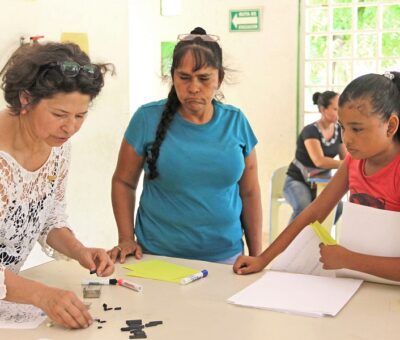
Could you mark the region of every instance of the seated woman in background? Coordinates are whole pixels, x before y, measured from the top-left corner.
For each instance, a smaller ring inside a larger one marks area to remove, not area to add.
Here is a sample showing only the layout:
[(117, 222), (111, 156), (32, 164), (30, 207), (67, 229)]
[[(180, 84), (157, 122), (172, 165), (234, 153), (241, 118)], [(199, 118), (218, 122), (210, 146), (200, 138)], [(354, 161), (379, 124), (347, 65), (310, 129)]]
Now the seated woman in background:
[[(338, 101), (339, 95), (332, 91), (326, 91), (322, 93), (316, 92), (313, 96), (313, 103), (318, 105), (318, 109), (321, 114), (321, 118), (317, 121), (304, 127), (297, 140), (297, 145), (294, 159), (289, 166), (286, 179), (284, 185), (284, 196), (287, 202), (292, 206), (293, 210), (289, 223), (293, 221), (316, 197), (316, 187), (306, 180), (312, 168), (316, 172), (329, 174), (329, 169), (338, 169), (346, 154), (346, 150), (341, 137), (341, 130), (338, 122)], [(341, 215), (341, 205), (339, 204), (335, 220)], [(339, 154), (340, 160), (333, 159)]]
[(17, 274), (37, 241), (41, 243), (43, 250), (50, 256), (56, 257), (63, 254), (78, 261), (84, 267), (96, 272), (98, 276), (107, 276), (113, 273), (114, 265), (105, 250), (97, 248), (87, 248), (76, 239), (67, 222), (65, 188), (70, 160), (70, 144), (66, 141), (79, 130), (86, 117), (90, 103), (99, 93), (104, 84), (103, 74), (108, 70), (108, 64), (92, 64), (88, 56), (75, 44), (48, 43), (23, 46), (15, 52), (5, 67), (2, 85), (8, 107), (0, 112), (0, 299), (13, 302), (31, 304), (43, 310), (49, 318), (68, 328), (81, 328), (89, 326), (92, 322), (92, 318), (84, 305), (74, 293), (53, 287), (18, 276)]
[[(168, 99), (143, 105), (133, 116), (123, 139), (116, 168), (112, 182), (112, 201), (119, 234), (119, 244), (109, 251), (114, 262), (119, 256), (121, 263), (129, 253), (141, 259), (142, 251), (153, 254), (227, 263), (231, 263), (244, 252), (242, 238), (244, 232), (250, 254), (257, 255), (261, 250), (261, 228), (262, 224), (261, 199), (257, 173), (257, 162), (255, 148), (257, 140), (246, 118), (240, 109), (222, 103), (215, 98), (224, 77), (222, 50), (217, 41), (218, 37), (207, 34), (203, 28), (196, 28), (189, 34), (181, 35), (174, 50), (171, 71), (173, 84), (168, 95)], [(143, 191), (139, 203), (135, 226), (133, 219), (136, 190), (141, 172), (145, 173)]]

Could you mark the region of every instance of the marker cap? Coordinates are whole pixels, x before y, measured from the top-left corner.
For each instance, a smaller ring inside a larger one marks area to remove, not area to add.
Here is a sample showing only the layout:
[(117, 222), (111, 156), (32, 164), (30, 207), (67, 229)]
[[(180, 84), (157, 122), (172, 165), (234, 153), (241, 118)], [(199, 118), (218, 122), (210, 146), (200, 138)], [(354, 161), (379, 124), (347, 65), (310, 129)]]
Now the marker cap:
[(208, 275), (208, 270), (202, 270), (201, 272), (203, 273), (203, 277), (209, 276)]

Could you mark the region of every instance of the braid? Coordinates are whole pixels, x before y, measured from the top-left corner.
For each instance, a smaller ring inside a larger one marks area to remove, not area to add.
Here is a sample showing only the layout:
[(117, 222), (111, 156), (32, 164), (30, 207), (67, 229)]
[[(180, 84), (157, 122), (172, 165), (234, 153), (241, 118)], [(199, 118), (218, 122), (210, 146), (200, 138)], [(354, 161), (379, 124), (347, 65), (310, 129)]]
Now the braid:
[(173, 85), (169, 93), (168, 98), (159, 123), (156, 132), (156, 137), (154, 141), (149, 155), (147, 155), (147, 162), (150, 173), (149, 172), (148, 179), (150, 180), (155, 179), (158, 175), (156, 164), (159, 154), (160, 148), (162, 143), (165, 138), (167, 131), (174, 116), (178, 108), (180, 103)]

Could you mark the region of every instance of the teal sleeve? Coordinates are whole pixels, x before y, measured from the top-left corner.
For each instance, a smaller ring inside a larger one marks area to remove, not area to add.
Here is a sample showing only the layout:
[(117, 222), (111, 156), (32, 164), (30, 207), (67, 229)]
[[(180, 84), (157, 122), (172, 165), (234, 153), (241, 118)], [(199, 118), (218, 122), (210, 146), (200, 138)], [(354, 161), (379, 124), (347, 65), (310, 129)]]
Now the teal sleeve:
[(244, 142), (243, 147), (243, 151), (244, 157), (246, 157), (251, 153), (258, 141), (250, 125), (250, 124), (244, 114), (240, 110), (241, 118), (241, 129), (242, 137)]
[(145, 143), (146, 129), (145, 112), (143, 109), (139, 108), (132, 117), (124, 135), (125, 140), (133, 147), (138, 155), (142, 157), (145, 156)]

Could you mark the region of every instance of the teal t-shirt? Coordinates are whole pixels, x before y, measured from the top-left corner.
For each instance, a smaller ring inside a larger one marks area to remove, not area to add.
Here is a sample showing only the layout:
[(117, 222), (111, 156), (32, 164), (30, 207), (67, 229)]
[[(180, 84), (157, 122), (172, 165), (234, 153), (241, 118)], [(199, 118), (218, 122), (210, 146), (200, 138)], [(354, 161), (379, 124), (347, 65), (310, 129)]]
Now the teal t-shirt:
[[(148, 180), (145, 176), (135, 224), (135, 232), (138, 242), (149, 252), (160, 255), (212, 261), (220, 261), (232, 257), (243, 250), (242, 236), (243, 232), (240, 217), (242, 209), (242, 203), (239, 193), (239, 181), (245, 168), (245, 158), (249, 155), (256, 144), (257, 140), (244, 114), (237, 108), (214, 101), (214, 113), (212, 118), (207, 124), (194, 124), (182, 118), (179, 112), (175, 114), (160, 148), (159, 157), (156, 164), (159, 175), (156, 179)], [(165, 100), (142, 105), (133, 116), (125, 133), (125, 139), (135, 150), (138, 155), (145, 157), (150, 150), (161, 115), (165, 104)], [(143, 170), (148, 173), (147, 162)]]

